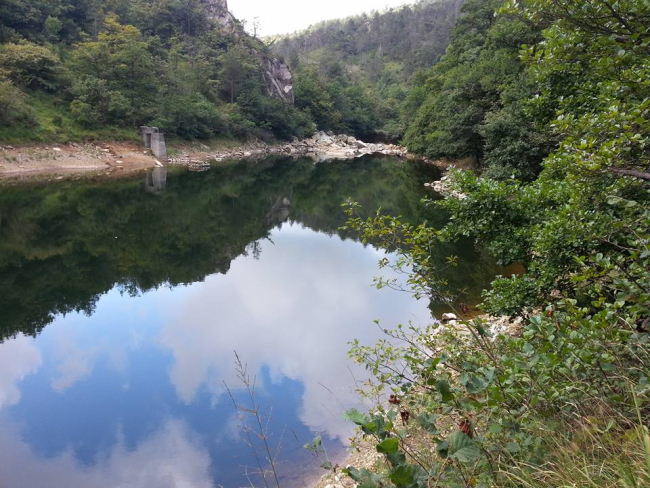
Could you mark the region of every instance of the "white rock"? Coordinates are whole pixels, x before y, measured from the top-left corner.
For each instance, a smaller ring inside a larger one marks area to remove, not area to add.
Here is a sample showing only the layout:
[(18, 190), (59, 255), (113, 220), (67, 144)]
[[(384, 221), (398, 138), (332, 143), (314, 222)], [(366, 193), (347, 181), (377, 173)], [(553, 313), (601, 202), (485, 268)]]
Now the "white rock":
[(53, 151), (57, 152), (61, 152), (62, 151), (61, 148), (55, 147), (54, 146)]
[(442, 316), (441, 320), (443, 323), (453, 321), (458, 320), (458, 318), (455, 314), (451, 313), (444, 313)]

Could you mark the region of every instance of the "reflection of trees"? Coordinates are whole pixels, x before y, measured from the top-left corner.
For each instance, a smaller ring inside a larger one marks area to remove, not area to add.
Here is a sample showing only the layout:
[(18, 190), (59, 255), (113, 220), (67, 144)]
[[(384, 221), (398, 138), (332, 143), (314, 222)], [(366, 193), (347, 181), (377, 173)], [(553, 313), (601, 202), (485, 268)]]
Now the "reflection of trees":
[(259, 241), (268, 238), (275, 226), (290, 220), (333, 235), (346, 220), (339, 205), (350, 196), (369, 209), (381, 207), (388, 213), (399, 213), (412, 220), (443, 219), (441, 215), (426, 215), (427, 210), (420, 203), (422, 184), (434, 177), (428, 169), (384, 159), (369, 158), (348, 163), (325, 163), (314, 166), (311, 160), (270, 160), (262, 162), (229, 163), (199, 175), (183, 172), (148, 177), (144, 190), (140, 180), (61, 183), (54, 186), (15, 187), (2, 190), (0, 198), (0, 339), (20, 332), (35, 335), (58, 314), (76, 311), (92, 314), (99, 297), (117, 285), (128, 294), (142, 293), (163, 285), (175, 286), (200, 281), (210, 274), (228, 272), (233, 259), (247, 253), (260, 257)]

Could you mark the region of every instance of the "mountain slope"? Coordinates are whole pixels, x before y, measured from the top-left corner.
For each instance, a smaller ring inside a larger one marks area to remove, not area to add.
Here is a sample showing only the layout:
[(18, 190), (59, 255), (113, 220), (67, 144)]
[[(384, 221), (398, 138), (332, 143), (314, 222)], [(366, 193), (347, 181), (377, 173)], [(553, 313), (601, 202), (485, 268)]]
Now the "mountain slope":
[(273, 55), (262, 41), (247, 34), (230, 12), (226, 0), (42, 0), (7, 0), (0, 7), (0, 140), (20, 142), (26, 140), (72, 140), (86, 138), (125, 137), (143, 124), (158, 126), (168, 133), (186, 138), (235, 137), (300, 137), (312, 131), (311, 121), (293, 107), (293, 77), (287, 66)]
[(445, 51), (464, 0), (422, 0), (414, 4), (381, 12), (375, 12), (345, 19), (322, 22), (302, 33), (281, 38), (274, 47), (275, 51), (288, 59), (309, 61), (317, 57), (320, 51), (324, 51), (344, 61), (347, 65), (370, 68), (368, 75), (372, 76), (376, 74), (371, 66), (378, 56), (384, 62), (399, 63), (403, 68), (403, 74), (407, 77), (418, 69), (430, 67), (438, 61)]
[(308, 112), (322, 128), (348, 131), (367, 138), (377, 137), (392, 140), (400, 139), (406, 128), (402, 113), (411, 80), (415, 74), (434, 65), (444, 54), (464, 0), (422, 0), (414, 4), (382, 12), (375, 12), (345, 19), (323, 22), (303, 32), (278, 39), (273, 47), (274, 52), (288, 61), (296, 75), (296, 102), (299, 108)]

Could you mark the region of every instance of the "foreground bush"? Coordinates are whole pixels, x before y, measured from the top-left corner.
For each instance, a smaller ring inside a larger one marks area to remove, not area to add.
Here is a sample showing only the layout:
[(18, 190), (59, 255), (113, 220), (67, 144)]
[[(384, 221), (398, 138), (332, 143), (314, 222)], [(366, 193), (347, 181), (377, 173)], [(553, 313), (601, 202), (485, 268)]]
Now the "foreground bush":
[[(650, 310), (650, 212), (631, 201), (613, 200), (611, 206), (624, 208), (629, 225), (621, 226), (619, 238), (625, 249), (616, 259), (598, 253), (580, 258), (581, 269), (570, 276), (581, 299), (557, 296), (543, 309), (528, 314), (517, 334), (508, 334), (479, 318), (451, 328), (438, 324), (425, 328), (403, 327), (387, 332), (388, 338), (372, 347), (355, 344), (350, 354), (374, 375), (375, 381), (367, 392), (372, 397), (391, 394), (392, 409), (379, 405), (375, 415), (347, 414), (377, 445), (377, 451), (386, 454), (387, 466), (385, 474), (352, 469), (348, 473), (365, 487), (492, 486), (563, 486), (573, 477), (600, 481), (592, 486), (621, 486), (623, 480), (635, 487), (650, 482), (650, 465), (645, 464), (650, 448), (646, 425), (650, 411), (650, 336), (647, 329)], [(441, 270), (431, 268), (427, 251), (445, 234), (422, 225), (414, 227), (382, 215), (366, 221), (356, 217), (354, 205), (350, 206), (348, 228), (360, 231), (365, 240), (399, 255), (393, 262), (382, 262), (406, 274), (408, 287), (421, 296), (434, 296), (449, 301), (454, 298), (444, 294), (445, 283), (437, 278)], [(379, 286), (401, 286), (396, 282), (379, 282)], [(567, 466), (567, 459), (585, 456)]]
[[(501, 264), (521, 264), (526, 271), (520, 276), (498, 277), (484, 296), (484, 312), (520, 318), (521, 327), (508, 335), (478, 318), (456, 327), (399, 328), (374, 347), (355, 344), (351, 354), (376, 376), (372, 393), (392, 393), (392, 411), (381, 406), (375, 415), (349, 415), (386, 455), (386, 470), (378, 473), (350, 469), (348, 473), (365, 487), (492, 486), (534, 487), (605, 486), (641, 487), (650, 485), (650, 283), (650, 40), (647, 30), (650, 7), (648, 1), (611, 2), (537, 0), (528, 2), (503, 2), (501, 12), (526, 24), (543, 28), (541, 42), (520, 50), (525, 77), (536, 93), (520, 105), (540, 123), (549, 118), (546, 128), (560, 144), (543, 162), (537, 180), (505, 178), (514, 159), (511, 144), (526, 138), (504, 136), (518, 126), (501, 118), (489, 131), (485, 125), (480, 132), (491, 145), (494, 165), (482, 175), (451, 171), (450, 194), (457, 196), (439, 203), (450, 213), (450, 224), (442, 231), (405, 225), (397, 219), (379, 215), (370, 220), (358, 219), (354, 203), (349, 208), (349, 227), (361, 232), (366, 240), (398, 254), (396, 260), (381, 262), (407, 274), (405, 283), (378, 281), (378, 285), (408, 288), (418, 296), (455, 303), (430, 256), (443, 240), (470, 236), (486, 247)], [(434, 132), (422, 125), (422, 145), (443, 141), (439, 119), (424, 118)], [(467, 114), (477, 112), (483, 102), (472, 97), (464, 99)], [(454, 89), (442, 97), (458, 95)], [(480, 36), (481, 30), (466, 31)]]

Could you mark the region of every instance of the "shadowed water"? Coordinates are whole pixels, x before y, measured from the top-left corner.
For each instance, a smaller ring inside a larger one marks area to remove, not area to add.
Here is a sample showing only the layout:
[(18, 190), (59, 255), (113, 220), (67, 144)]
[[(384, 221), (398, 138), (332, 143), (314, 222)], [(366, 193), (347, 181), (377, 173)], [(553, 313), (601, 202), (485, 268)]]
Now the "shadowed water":
[[(257, 397), (268, 417), (272, 449), (280, 448), (278, 469), (283, 486), (303, 486), (318, 473), (318, 463), (301, 447), (320, 433), (332, 459), (341, 459), (350, 428), (340, 415), (360, 402), (354, 385), (364, 374), (347, 361), (348, 342), (356, 338), (372, 343), (381, 333), (374, 320), (387, 327), (408, 321), (422, 325), (431, 320), (431, 304), (414, 300), (409, 294), (371, 288), (382, 253), (337, 230), (346, 221), (340, 203), (351, 197), (368, 209), (403, 215), (405, 220), (443, 225), (445, 216), (419, 202), (424, 195), (423, 183), (439, 176), (434, 168), (387, 158), (367, 158), (354, 161), (316, 164), (306, 159), (226, 163), (204, 173), (158, 170), (140, 179), (0, 188), (0, 484), (3, 488), (212, 487), (250, 486), (245, 475), (257, 466), (225, 386), (231, 389), (238, 402), (247, 401), (233, 364), (235, 349), (257, 381)], [(472, 304), (495, 271), (468, 243), (439, 249), (441, 262), (449, 255), (460, 255), (460, 267), (449, 274), (452, 287), (466, 290), (462, 300)], [(263, 486), (259, 476), (251, 474), (252, 483)]]

